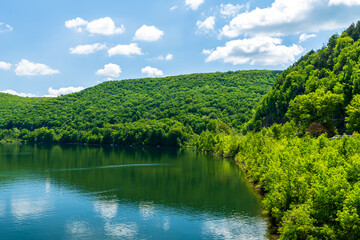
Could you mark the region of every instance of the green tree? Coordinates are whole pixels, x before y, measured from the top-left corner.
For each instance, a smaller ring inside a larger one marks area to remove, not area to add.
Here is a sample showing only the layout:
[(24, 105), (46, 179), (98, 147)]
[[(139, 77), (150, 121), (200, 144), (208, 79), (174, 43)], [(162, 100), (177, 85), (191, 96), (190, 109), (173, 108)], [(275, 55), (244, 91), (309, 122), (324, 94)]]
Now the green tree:
[(346, 109), (346, 114), (347, 112), (348, 117), (346, 117), (347, 127), (351, 132), (358, 131), (356, 132), (360, 132), (360, 95), (358, 94), (359, 95), (355, 95), (353, 99)]

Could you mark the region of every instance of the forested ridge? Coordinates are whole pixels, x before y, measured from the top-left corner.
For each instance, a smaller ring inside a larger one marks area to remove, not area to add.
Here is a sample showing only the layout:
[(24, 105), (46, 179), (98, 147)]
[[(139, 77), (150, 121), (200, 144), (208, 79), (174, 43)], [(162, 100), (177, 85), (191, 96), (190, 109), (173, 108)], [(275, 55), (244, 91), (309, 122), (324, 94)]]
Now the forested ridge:
[(360, 134), (360, 78), (360, 22), (352, 25), (340, 35), (336, 34), (330, 38), (328, 44), (318, 51), (311, 51), (283, 72), (275, 71), (245, 71), (205, 74), (195, 74), (153, 79), (142, 79), (107, 82), (80, 92), (56, 98), (21, 98), (0, 93), (0, 139), (19, 139), (31, 142), (87, 143), (104, 144), (169, 145), (178, 146), (189, 143), (205, 152), (234, 158), (263, 196), (263, 205), (280, 239), (360, 239)]
[(333, 35), (326, 46), (317, 52), (311, 51), (282, 73), (276, 80), (272, 90), (264, 97), (252, 118), (245, 126), (246, 135), (241, 137), (235, 129), (226, 129), (219, 123), (215, 123), (214, 127), (203, 132), (196, 144), (198, 149), (208, 153), (219, 154), (226, 157), (233, 157), (244, 171), (249, 179), (264, 196), (263, 201), (264, 212), (268, 214), (274, 229), (273, 233), (281, 239), (360, 239), (360, 134), (360, 63), (360, 22), (352, 25), (340, 35)]
[(272, 90), (263, 98), (252, 119), (247, 126), (247, 130), (259, 129), (259, 126), (270, 126), (274, 123), (282, 123), (293, 120), (302, 127), (303, 132), (309, 131), (316, 135), (327, 132), (330, 135), (347, 132), (360, 131), (360, 126), (358, 120), (360, 116), (360, 46), (360, 21), (355, 25), (354, 23), (340, 35), (334, 34), (323, 48), (316, 52), (312, 50), (286, 70), (277, 78)]
[(0, 95), (0, 139), (19, 139), (31, 142), (53, 142), (103, 144), (168, 145), (178, 146), (193, 139), (197, 135), (204, 131), (211, 120), (217, 119), (234, 128), (239, 128), (251, 118), (252, 112), (264, 94), (268, 92), (280, 71), (253, 71), (221, 72), (201, 74), (195, 74), (158, 78), (139, 79), (116, 81), (109, 81), (76, 93), (54, 98), (23, 98), (2, 93)]

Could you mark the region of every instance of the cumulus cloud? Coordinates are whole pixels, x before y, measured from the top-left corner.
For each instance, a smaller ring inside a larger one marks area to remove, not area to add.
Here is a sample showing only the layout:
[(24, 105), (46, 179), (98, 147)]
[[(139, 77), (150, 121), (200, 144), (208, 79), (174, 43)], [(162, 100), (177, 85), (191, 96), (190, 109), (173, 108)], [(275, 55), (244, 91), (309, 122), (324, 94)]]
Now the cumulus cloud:
[(227, 63), (231, 63), (234, 65), (244, 64), (259, 65), (274, 65), (287, 64), (294, 61), (296, 56), (303, 52), (303, 47), (293, 44), (292, 46), (288, 46), (282, 45), (282, 39), (278, 38), (266, 37), (255, 37), (253, 38), (249, 38), (229, 41), (222, 47), (218, 47), (214, 50), (203, 50), (203, 53), (210, 55), (206, 58), (206, 62), (221, 60)]
[(106, 76), (111, 77), (119, 77), (119, 76), (122, 71), (119, 65), (111, 63), (104, 65), (104, 67), (103, 69), (99, 69), (96, 73), (98, 75)]
[(160, 60), (164, 60), (169, 61), (173, 59), (173, 55), (172, 54), (168, 54), (164, 57), (165, 56), (161, 55), (156, 59)]
[(35, 94), (27, 93), (16, 92), (16, 91), (10, 89), (6, 89), (8, 90), (4, 90), (0, 92), (9, 94), (13, 95), (16, 95), (22, 97), (33, 97), (37, 96)]
[(170, 10), (171, 11), (172, 11), (178, 8), (178, 7), (179, 6), (175, 5), (171, 7)]
[(137, 43), (130, 43), (132, 44), (124, 45), (118, 45), (108, 50), (108, 54), (110, 57), (116, 55), (123, 55), (127, 56), (136, 55), (142, 55), (142, 53), (141, 48), (139, 48)]
[[(42, 97), (56, 97), (62, 95), (64, 95), (81, 91), (82, 90), (86, 88), (82, 87), (74, 87), (70, 86), (72, 87), (63, 87), (65, 88), (54, 89), (51, 87), (48, 88), (48, 94), (47, 94)], [(16, 95), (22, 97), (37, 97), (37, 95), (30, 93), (25, 93), (17, 92), (13, 90), (9, 89), (1, 91), (0, 92), (5, 93), (11, 94), (12, 95)]]
[(185, 2), (186, 6), (187, 6), (193, 10), (197, 10), (198, 9), (200, 5), (204, 3), (204, 0), (186, 0)]
[(4, 23), (0, 23), (0, 32), (9, 32), (13, 30), (13, 28), (9, 25)]
[(203, 48), (202, 53), (206, 55), (210, 55), (213, 51), (213, 49), (204, 49)]
[(154, 26), (150, 26), (144, 25), (138, 29), (135, 34), (134, 39), (136, 41), (149, 41), (149, 42), (153, 41), (157, 41), (163, 36), (164, 32), (161, 30), (160, 30)]
[(237, 4), (235, 5), (228, 3), (230, 4), (221, 4), (220, 7), (220, 14), (224, 17), (233, 17), (237, 15), (244, 6), (245, 5), (241, 5)]
[(148, 77), (163, 76), (163, 72), (160, 70), (156, 68), (148, 66), (147, 66), (141, 69), (141, 71), (142, 73), (147, 75)]
[(70, 53), (73, 54), (78, 54), (83, 55), (90, 54), (95, 52), (106, 48), (106, 46), (105, 44), (95, 43), (96, 44), (88, 45), (79, 45), (74, 48), (70, 48)]
[(169, 61), (173, 59), (173, 55), (171, 54), (167, 54), (167, 56), (165, 58), (166, 61)]
[(22, 59), (17, 65), (16, 63), (16, 67), (15, 71), (16, 75), (21, 76), (30, 76), (45, 75), (49, 75), (58, 74), (59, 72), (59, 70), (55, 70), (44, 64), (31, 62), (25, 59)]
[(0, 69), (5, 70), (10, 70), (12, 65), (12, 64), (2, 61), (0, 61)]
[(44, 95), (47, 97), (56, 97), (62, 95), (64, 95), (77, 92), (84, 90), (84, 87), (75, 87), (71, 86), (69, 87), (65, 87), (57, 89), (54, 89), (51, 87), (48, 88), (48, 95)]
[(87, 25), (89, 23), (81, 18), (77, 17), (77, 18), (70, 20), (66, 21), (65, 24), (66, 27), (72, 29), (70, 28), (77, 30), (78, 32), (82, 32), (82, 27)]
[(98, 19), (92, 21), (87, 24), (87, 31), (94, 34), (100, 34), (107, 35), (120, 34), (124, 32), (125, 30), (125, 28), (122, 24), (119, 29), (116, 27), (114, 22), (113, 21), (110, 17), (107, 17)]
[(329, 5), (348, 5), (346, 6), (360, 5), (360, 0), (330, 0)]
[(308, 34), (305, 33), (301, 34), (299, 38), (299, 42), (303, 42), (310, 38), (316, 37), (316, 35), (314, 34)]
[(360, 9), (360, 6), (354, 7), (343, 7), (341, 8), (334, 5), (335, 3), (346, 3), (344, 2), (355, 4), (354, 0), (343, 1), (337, 0), (333, 0), (332, 6), (328, 0), (294, 0), (290, 1), (286, 0), (275, 0), (270, 7), (264, 8), (257, 8), (253, 10), (239, 14), (231, 20), (231, 22), (223, 27), (220, 36), (224, 36), (233, 38), (243, 34), (246, 35), (266, 35), (277, 36), (289, 34), (297, 34), (301, 32), (317, 32), (321, 30), (332, 30), (342, 28), (347, 26), (352, 22), (357, 20)]
[(197, 21), (196, 25), (197, 25), (199, 32), (208, 33), (210, 32), (208, 31), (214, 30), (215, 24), (215, 18), (216, 17), (212, 16), (207, 18), (203, 21)]
[(125, 30), (124, 24), (119, 27), (116, 27), (114, 21), (109, 17), (100, 18), (89, 22), (81, 18), (77, 17), (77, 18), (70, 20), (66, 21), (65, 24), (66, 27), (71, 29), (75, 29), (76, 31), (81, 32), (85, 29), (90, 33), (93, 34), (110, 35), (119, 34), (123, 33)]

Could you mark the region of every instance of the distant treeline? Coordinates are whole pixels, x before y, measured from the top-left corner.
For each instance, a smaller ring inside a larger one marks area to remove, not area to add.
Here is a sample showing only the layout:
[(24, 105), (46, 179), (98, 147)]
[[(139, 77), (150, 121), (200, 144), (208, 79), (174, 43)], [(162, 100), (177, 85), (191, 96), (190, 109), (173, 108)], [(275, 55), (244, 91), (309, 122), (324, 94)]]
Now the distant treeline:
[(0, 93), (0, 138), (5, 140), (18, 139), (30, 142), (54, 142), (71, 143), (145, 145), (167, 145), (178, 146), (190, 141), (206, 129), (211, 119), (219, 119), (231, 127), (240, 129), (243, 124), (251, 119), (252, 112), (262, 98), (270, 89), (280, 71), (255, 70), (220, 73), (193, 74), (161, 78), (111, 81), (86, 89), (80, 92), (55, 98), (24, 98)]

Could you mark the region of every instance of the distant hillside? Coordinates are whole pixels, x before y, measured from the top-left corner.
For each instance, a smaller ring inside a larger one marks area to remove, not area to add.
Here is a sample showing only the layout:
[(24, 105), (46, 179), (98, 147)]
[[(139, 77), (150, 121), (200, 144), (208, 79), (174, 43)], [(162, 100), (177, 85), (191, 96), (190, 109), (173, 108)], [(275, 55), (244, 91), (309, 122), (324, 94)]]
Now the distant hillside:
[(356, 25), (353, 24), (339, 36), (336, 34), (331, 37), (327, 45), (317, 52), (311, 51), (304, 56), (292, 66), (283, 72), (277, 79), (272, 89), (261, 102), (256, 111), (252, 119), (247, 126), (247, 130), (258, 129), (262, 126), (269, 126), (275, 123), (283, 123), (288, 120), (293, 120), (297, 123), (302, 126), (305, 131), (309, 131), (317, 135), (324, 132), (333, 134), (337, 131), (341, 133), (345, 131), (360, 131), (360, 125), (359, 121), (360, 115), (360, 42), (360, 21)]
[(230, 126), (237, 128), (250, 119), (253, 110), (261, 99), (270, 89), (280, 71), (259, 71), (255, 70), (220, 73), (195, 74), (160, 78), (111, 81), (86, 89), (80, 92), (56, 98), (22, 98), (5, 94), (0, 94), (0, 132), (0, 138), (18, 138), (34, 142), (51, 142), (55, 141), (66, 142), (99, 143), (140, 144), (155, 144), (178, 145), (188, 140), (192, 136), (200, 133), (206, 129), (208, 123), (212, 121), (221, 121)]

